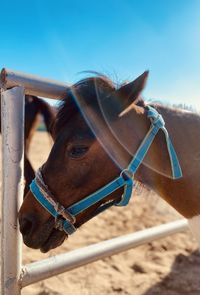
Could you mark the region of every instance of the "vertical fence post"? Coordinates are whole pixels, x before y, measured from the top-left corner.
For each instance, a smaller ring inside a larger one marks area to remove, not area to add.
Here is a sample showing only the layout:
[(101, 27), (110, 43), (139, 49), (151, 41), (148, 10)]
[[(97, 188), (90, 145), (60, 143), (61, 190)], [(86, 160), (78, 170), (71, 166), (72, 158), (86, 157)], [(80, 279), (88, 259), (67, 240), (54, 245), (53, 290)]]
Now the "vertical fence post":
[(24, 87), (15, 87), (9, 90), (2, 91), (1, 96), (1, 108), (2, 144), (2, 157), (3, 161), (2, 170), (3, 181), (2, 210), (2, 221), (1, 244), (1, 295), (17, 295), (21, 294), (21, 289), (19, 285), (19, 279), (21, 268), (21, 237), (18, 228), (17, 217), (17, 213), (22, 200), (23, 194), (23, 159), (24, 153), (23, 149), (24, 145)]

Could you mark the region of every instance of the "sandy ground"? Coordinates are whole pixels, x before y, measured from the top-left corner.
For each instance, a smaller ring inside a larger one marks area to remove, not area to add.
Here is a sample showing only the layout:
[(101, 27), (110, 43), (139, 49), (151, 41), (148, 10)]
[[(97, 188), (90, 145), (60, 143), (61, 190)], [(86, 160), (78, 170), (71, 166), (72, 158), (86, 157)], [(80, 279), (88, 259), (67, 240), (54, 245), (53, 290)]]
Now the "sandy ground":
[[(195, 295), (200, 294), (200, 255), (197, 244), (193, 238), (189, 231), (150, 243), (128, 251), (85, 266), (75, 270), (32, 285), (23, 289), (22, 295), (58, 295), (62, 294), (85, 295), (107, 294), (134, 295), (158, 295), (162, 294), (167, 295)], [(47, 254), (42, 254), (37, 250), (33, 250), (23, 246), (23, 263), (29, 263), (35, 261), (63, 252), (71, 250), (100, 241), (149, 227), (180, 218), (178, 214), (154, 194), (142, 190), (135, 193), (129, 205), (125, 209), (117, 208), (113, 208), (92, 220), (86, 224), (73, 236), (59, 248)], [(39, 167), (41, 163), (45, 161), (51, 145), (50, 140), (45, 133), (38, 132), (34, 137), (31, 149), (30, 156), (35, 168)]]

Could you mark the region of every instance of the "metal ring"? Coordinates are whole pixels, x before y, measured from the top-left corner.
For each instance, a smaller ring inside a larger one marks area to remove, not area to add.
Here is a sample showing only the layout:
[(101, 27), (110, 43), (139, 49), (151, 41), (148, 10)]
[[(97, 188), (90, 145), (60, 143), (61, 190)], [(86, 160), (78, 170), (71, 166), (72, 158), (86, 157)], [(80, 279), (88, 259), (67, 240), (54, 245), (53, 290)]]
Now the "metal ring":
[(120, 174), (120, 175), (124, 180), (128, 180), (133, 178), (134, 175), (132, 171), (126, 168), (127, 169), (122, 170)]

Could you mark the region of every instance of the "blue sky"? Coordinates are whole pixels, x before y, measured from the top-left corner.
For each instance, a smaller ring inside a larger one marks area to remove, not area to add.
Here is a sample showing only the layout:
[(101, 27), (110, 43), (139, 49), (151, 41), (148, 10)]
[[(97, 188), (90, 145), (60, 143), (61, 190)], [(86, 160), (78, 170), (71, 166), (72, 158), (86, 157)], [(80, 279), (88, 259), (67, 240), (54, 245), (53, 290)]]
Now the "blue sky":
[(57, 0), (37, 1), (1, 1), (1, 10), (0, 27), (1, 34), (0, 57), (0, 67), (6, 67), (50, 78), (57, 79), (71, 83), (83, 77), (78, 73), (85, 70), (93, 70), (105, 73), (115, 80), (121, 81), (134, 78), (149, 68), (150, 76), (144, 95), (148, 98), (153, 98), (174, 103), (180, 102), (194, 105), (200, 110), (200, 0), (125, 0), (77, 1)]

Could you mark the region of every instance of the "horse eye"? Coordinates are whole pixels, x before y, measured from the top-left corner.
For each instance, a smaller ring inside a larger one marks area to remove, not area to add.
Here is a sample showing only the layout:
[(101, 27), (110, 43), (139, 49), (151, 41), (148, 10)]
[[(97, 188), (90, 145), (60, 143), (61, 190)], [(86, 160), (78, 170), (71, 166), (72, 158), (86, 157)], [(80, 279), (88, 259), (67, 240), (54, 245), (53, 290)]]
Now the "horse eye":
[(73, 147), (69, 150), (68, 155), (73, 158), (78, 158), (82, 156), (87, 152), (89, 148), (85, 146), (75, 146)]

